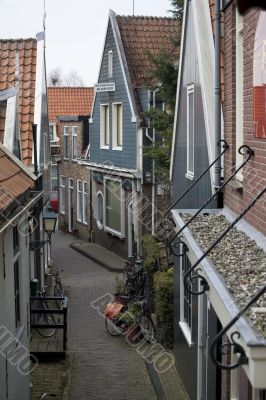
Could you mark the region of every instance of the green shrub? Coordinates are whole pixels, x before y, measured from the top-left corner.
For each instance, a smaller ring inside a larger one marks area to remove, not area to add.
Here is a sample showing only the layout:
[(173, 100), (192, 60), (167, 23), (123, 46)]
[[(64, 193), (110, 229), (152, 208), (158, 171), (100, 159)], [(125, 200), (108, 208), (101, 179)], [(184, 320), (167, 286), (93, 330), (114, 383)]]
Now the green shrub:
[(148, 235), (144, 235), (142, 241), (143, 252), (144, 260), (144, 267), (148, 270), (154, 267), (154, 264), (156, 260), (159, 256), (159, 249), (157, 245), (157, 241), (154, 236)]
[(174, 278), (173, 267), (167, 270), (162, 272), (159, 271), (154, 274), (154, 311), (156, 315), (157, 321), (157, 329), (158, 337), (161, 342), (171, 348), (173, 344), (173, 327), (174, 309), (173, 305), (174, 287)]

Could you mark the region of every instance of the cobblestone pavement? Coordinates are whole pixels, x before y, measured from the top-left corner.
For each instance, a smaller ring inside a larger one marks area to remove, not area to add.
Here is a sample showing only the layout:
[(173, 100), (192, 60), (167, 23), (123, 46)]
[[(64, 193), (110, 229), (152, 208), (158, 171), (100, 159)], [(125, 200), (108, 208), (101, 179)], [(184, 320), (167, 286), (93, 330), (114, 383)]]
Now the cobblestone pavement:
[(112, 337), (105, 331), (104, 320), (91, 306), (91, 302), (107, 293), (112, 293), (115, 273), (110, 272), (89, 259), (71, 249), (68, 245), (74, 241), (72, 236), (57, 231), (53, 238), (54, 245), (52, 251), (55, 269), (61, 268), (65, 269), (62, 275), (63, 284), (71, 285), (69, 312), (68, 352), (71, 367), (67, 400), (157, 400), (146, 369), (144, 361), (134, 349), (128, 345), (123, 337)]

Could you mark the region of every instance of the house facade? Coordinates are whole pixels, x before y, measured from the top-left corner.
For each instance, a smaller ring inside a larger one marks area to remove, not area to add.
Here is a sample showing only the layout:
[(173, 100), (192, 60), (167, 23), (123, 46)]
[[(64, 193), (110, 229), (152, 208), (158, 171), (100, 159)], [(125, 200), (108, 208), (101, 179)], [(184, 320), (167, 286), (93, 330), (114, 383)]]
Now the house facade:
[[(171, 212), (176, 225), (179, 256), (175, 255), (175, 343), (174, 348), (178, 369), (191, 399), (265, 399), (265, 362), (266, 358), (265, 323), (265, 281), (264, 277), (266, 252), (264, 209), (265, 203), (263, 197), (256, 202), (256, 197), (265, 186), (264, 137), (265, 124), (263, 49), (265, 38), (263, 19), (265, 13), (257, 9), (250, 9), (243, 17), (239, 13), (233, 1), (224, 2), (222, 13), (224, 24), (224, 54), (220, 55), (219, 72), (223, 73), (221, 103), (224, 122), (221, 127), (222, 137), (230, 146), (224, 151), (222, 181), (224, 205), (221, 209), (216, 196), (208, 202), (214, 191), (214, 181), (215, 167), (211, 168)], [(176, 117), (173, 146), (172, 171), (174, 201), (186, 190), (215, 159), (215, 145), (214, 78), (215, 64), (212, 22), (214, 1), (185, 1), (180, 71), (177, 96)], [(233, 319), (248, 303), (247, 313)], [(253, 304), (252, 300), (257, 293), (261, 293), (260, 300)], [(192, 216), (205, 204), (197, 218)], [(196, 51), (186, 50), (195, 43)], [(190, 39), (193, 30), (196, 34), (196, 40)], [(203, 105), (197, 96), (200, 91)], [(196, 53), (195, 61), (189, 63)], [(193, 164), (195, 174), (191, 175)], [(200, 76), (197, 82), (197, 70)]]
[[(34, 211), (36, 220), (38, 220), (38, 228), (34, 230), (34, 240), (43, 240), (42, 218), (43, 210), (50, 196), (50, 147), (48, 134), (49, 130), (48, 121), (47, 97), (45, 61), (44, 32), (39, 32), (35, 38), (12, 40), (14, 39), (0, 40), (0, 71), (1, 75), (0, 92), (1, 107), (0, 122), (0, 142), (26, 166), (39, 177), (36, 182), (36, 190), (44, 193)], [(48, 266), (48, 244), (42, 249), (32, 252), (31, 256), (34, 260), (35, 268), (35, 277), (43, 284), (45, 270)], [(36, 150), (36, 157), (33, 156)]]
[(89, 119), (92, 106), (94, 89), (86, 87), (50, 87), (48, 90), (49, 106), (49, 120), (51, 140), (54, 145), (54, 152), (52, 168), (51, 190), (59, 192), (59, 228), (74, 234), (85, 240), (89, 240), (91, 236), (91, 200), (90, 171), (80, 162), (90, 152), (89, 127)]
[(31, 242), (46, 240), (42, 220), (50, 194), (50, 148), (48, 134), (48, 124), (44, 45), (44, 32), (37, 34), (36, 38), (0, 40), (0, 164), (0, 241), (0, 266), (1, 270), (0, 311), (2, 349), (0, 372), (1, 392), (0, 399), (30, 399), (29, 364), (30, 317), (30, 280), (37, 277), (39, 283), (39, 288), (43, 288), (45, 270), (48, 266), (49, 250), (47, 244), (39, 250), (31, 250)]
[(151, 145), (155, 138), (155, 133), (145, 120), (143, 113), (155, 106), (163, 106), (154, 93), (147, 88), (150, 83), (149, 72), (151, 68), (147, 53), (158, 54), (161, 48), (170, 51), (176, 51), (172, 41), (177, 36), (178, 24), (176, 20), (169, 18), (137, 17), (127, 17), (117, 16), (111, 9), (109, 16), (98, 81), (95, 87), (95, 95), (90, 125), (90, 157), (85, 163), (91, 171), (93, 216), (92, 221), (92, 234), (96, 242), (117, 253), (124, 257), (133, 255), (139, 252), (141, 247), (141, 238), (144, 233), (154, 233), (156, 220), (157, 189), (152, 164), (149, 160), (145, 160), (143, 149), (145, 145)]
[(16, 157), (0, 144), (0, 268), (1, 272), (0, 283), (0, 328), (1, 346), (0, 369), (0, 399), (19, 399), (28, 400), (30, 396), (30, 356), (29, 352), (30, 332), (30, 280), (34, 276), (34, 264), (29, 247), (31, 239), (31, 229), (34, 225), (33, 207), (37, 204), (41, 194), (34, 192), (36, 177)]

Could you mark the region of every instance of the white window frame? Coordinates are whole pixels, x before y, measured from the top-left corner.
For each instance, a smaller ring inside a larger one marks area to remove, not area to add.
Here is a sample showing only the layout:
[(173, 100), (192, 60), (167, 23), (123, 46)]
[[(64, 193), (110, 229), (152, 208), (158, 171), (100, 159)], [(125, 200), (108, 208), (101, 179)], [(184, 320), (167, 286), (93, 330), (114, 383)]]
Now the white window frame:
[[(77, 161), (78, 155), (78, 133), (77, 135), (78, 127), (76, 126), (72, 126), (72, 161)], [(76, 139), (76, 156), (74, 153), (74, 136)]]
[[(191, 84), (187, 86), (187, 167), (186, 169), (187, 171), (185, 175), (187, 179), (193, 180), (194, 178), (195, 162), (195, 111), (194, 113), (195, 107), (194, 88), (194, 84)], [(192, 94), (193, 96), (193, 111), (192, 109), (193, 121), (192, 142), (191, 144), (190, 135), (190, 126), (189, 122), (190, 118), (189, 99), (189, 98)], [(190, 148), (192, 145), (193, 155), (192, 162), (193, 166), (193, 170), (190, 170)]]
[(65, 176), (61, 175), (60, 176), (59, 194), (60, 210), (60, 214), (65, 215), (66, 208), (65, 199), (65, 193), (66, 195), (65, 189), (66, 187), (65, 178), (66, 180)]
[[(118, 178), (112, 178), (104, 176), (104, 210), (103, 214), (104, 226), (104, 230), (114, 235), (114, 236), (118, 236), (121, 239), (125, 237), (125, 205), (124, 190), (122, 186), (122, 179)], [(115, 181), (120, 183), (121, 193), (121, 201), (120, 208), (121, 222), (120, 231), (117, 231), (112, 228), (107, 226), (107, 211), (106, 207), (107, 199), (107, 181)]]
[[(115, 150), (120, 150), (120, 152), (123, 148), (123, 103), (121, 102), (114, 102), (116, 103), (112, 103), (112, 149)], [(117, 110), (118, 106), (121, 106), (121, 144), (118, 144), (118, 127), (117, 114)]]
[[(69, 160), (69, 126), (64, 126), (63, 129), (63, 154), (64, 160)], [(65, 138), (67, 138), (67, 147), (66, 145)]]
[[(97, 227), (101, 230), (103, 229), (104, 225), (104, 194), (100, 190), (96, 193), (95, 200), (95, 217), (97, 225)], [(98, 197), (101, 196), (102, 198), (102, 223), (99, 219), (99, 216)]]
[(108, 78), (114, 77), (113, 76), (113, 52), (111, 49), (108, 53)]
[[(84, 225), (88, 225), (88, 183), (87, 181), (83, 181), (82, 184), (82, 208), (83, 206), (82, 213), (82, 221)], [(87, 190), (85, 190), (85, 186), (87, 185)]]
[[(110, 145), (110, 108), (109, 103), (102, 103), (104, 104), (100, 104), (100, 148), (103, 149), (109, 149)], [(105, 110), (107, 106), (108, 113), (107, 120), (107, 124), (105, 122), (105, 114), (106, 116)], [(108, 136), (108, 144), (106, 140), (106, 139)], [(106, 128), (107, 128), (107, 132), (106, 133)]]
[[(244, 142), (243, 127), (244, 127), (243, 120), (243, 66), (244, 62), (243, 47), (243, 18), (236, 8), (236, 35), (235, 39), (236, 43), (236, 141), (235, 139), (236, 146), (235, 153), (236, 165), (236, 169), (243, 163), (244, 157), (243, 155), (239, 154), (238, 150), (240, 146), (242, 146)], [(236, 175), (236, 179), (242, 182), (243, 180), (243, 173), (241, 169)]]
[[(14, 235), (14, 230), (18, 231), (17, 232), (18, 238), (18, 248), (15, 249), (13, 246), (13, 262), (14, 282), (14, 288), (15, 290), (15, 266), (16, 262), (18, 264), (18, 268), (17, 272), (18, 274), (17, 278), (18, 288), (18, 292), (19, 312), (19, 319), (17, 319), (17, 311), (15, 308), (15, 323), (16, 331), (18, 331), (22, 324), (22, 318), (21, 299), (22, 301), (21, 294), (21, 275), (20, 270), (21, 266), (20, 257), (21, 253), (20, 248), (20, 240), (19, 233), (17, 225), (13, 227), (13, 230), (12, 234)], [(17, 296), (16, 292), (14, 291), (14, 305), (16, 304), (16, 300)], [(14, 237), (13, 240), (14, 242)]]
[[(49, 123), (49, 135), (50, 143), (52, 146), (57, 145), (58, 139), (56, 131), (56, 123)], [(53, 128), (53, 140), (51, 140), (50, 132), (50, 128)]]
[[(82, 180), (79, 180), (78, 178), (77, 183), (77, 222), (81, 223), (82, 221), (83, 208), (82, 193)], [(81, 203), (81, 207), (80, 209), (80, 205)], [(79, 187), (80, 185), (80, 189)]]
[[(57, 191), (59, 187), (58, 182), (58, 165), (56, 164), (52, 164), (51, 167), (51, 172), (50, 176), (51, 184), (51, 191), (53, 192)], [(56, 181), (57, 185), (56, 185), (57, 187), (58, 188), (54, 190), (53, 187), (52, 182), (55, 181)], [(52, 170), (55, 169), (56, 167), (56, 177), (52, 176)]]
[[(188, 322), (185, 317), (185, 313), (184, 304), (185, 299), (184, 295), (185, 291), (184, 282), (183, 283), (184, 274), (183, 269), (184, 257), (188, 257), (186, 253), (184, 256), (180, 257), (180, 264), (181, 262), (180, 269), (180, 318), (179, 325), (186, 340), (189, 347), (193, 346), (192, 337), (192, 327), (193, 317), (191, 313), (191, 326), (189, 326)], [(193, 299), (191, 294), (191, 300), (193, 303)], [(191, 310), (193, 309), (191, 303)]]

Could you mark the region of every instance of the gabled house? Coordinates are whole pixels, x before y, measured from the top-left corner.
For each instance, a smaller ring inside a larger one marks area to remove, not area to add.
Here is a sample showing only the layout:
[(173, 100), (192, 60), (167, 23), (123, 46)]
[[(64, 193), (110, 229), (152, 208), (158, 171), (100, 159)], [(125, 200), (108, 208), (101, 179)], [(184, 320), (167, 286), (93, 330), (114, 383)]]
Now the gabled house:
[(49, 115), (50, 137), (52, 149), (52, 160), (51, 191), (59, 191), (59, 228), (66, 230), (86, 240), (90, 239), (91, 224), (90, 177), (90, 171), (81, 162), (90, 151), (89, 139), (89, 120), (93, 103), (94, 89), (90, 87), (48, 87)]
[[(44, 32), (39, 32), (35, 38), (23, 39), (12, 39), (0, 40), (0, 142), (28, 168), (38, 176), (36, 184), (36, 191), (42, 191), (43, 195), (34, 211), (39, 226), (34, 233), (35, 240), (43, 239), (42, 220), (42, 211), (50, 196), (50, 147), (48, 133), (48, 119), (45, 57)], [(48, 245), (42, 249), (31, 253), (35, 266), (35, 275), (42, 285), (44, 278), (44, 272), (48, 264)], [(32, 131), (36, 131), (35, 139)], [(34, 158), (34, 149), (37, 153)]]
[(34, 276), (34, 266), (30, 255), (29, 244), (32, 236), (29, 227), (35, 224), (32, 208), (37, 204), (42, 194), (34, 192), (36, 177), (29, 169), (0, 143), (0, 328), (1, 346), (0, 369), (0, 399), (25, 400), (30, 399), (30, 383), (29, 379), (30, 365), (29, 345), (30, 339), (30, 307), (29, 303), (30, 291), (30, 276)]
[[(262, 55), (263, 44), (266, 38), (263, 20), (265, 13), (251, 9), (242, 18), (232, 0), (223, 3), (222, 18), (224, 25), (224, 45), (218, 68), (222, 73), (222, 90), (221, 100), (224, 123), (221, 127), (222, 135), (230, 147), (224, 152), (223, 165), (223, 180), (218, 188), (214, 183), (215, 167), (211, 168), (203, 177), (171, 211), (180, 240), (176, 241), (179, 251), (175, 251), (175, 337), (174, 350), (179, 372), (191, 399), (229, 399), (258, 400), (265, 398), (266, 343), (265, 318), (265, 262), (266, 258), (265, 221), (265, 201), (257, 201), (247, 213), (247, 208), (265, 186), (264, 133), (263, 80)], [(185, 191), (215, 159), (215, 114), (214, 109), (215, 67), (214, 34), (212, 26), (215, 2), (210, 0), (185, 1), (181, 50), (181, 62), (179, 72), (172, 160), (173, 202)], [(222, 184), (223, 208), (216, 197), (204, 207), (198, 216), (192, 219), (197, 211)], [(260, 290), (261, 295), (258, 301), (249, 305), (247, 312), (233, 319)]]
[(164, 107), (155, 92), (148, 89), (151, 79), (150, 75), (151, 65), (147, 52), (156, 55), (163, 49), (170, 52), (176, 52), (178, 60), (178, 51), (174, 42), (178, 35), (178, 20), (167, 18), (126, 16), (118, 16), (110, 9), (104, 46), (99, 73), (98, 82), (95, 86), (95, 95), (90, 125), (90, 157), (86, 163), (92, 174), (92, 204), (93, 208), (92, 235), (96, 242), (123, 256), (130, 256), (140, 251), (142, 233), (154, 233), (156, 220), (156, 212), (157, 202), (161, 195), (156, 193), (158, 188), (155, 181), (152, 163), (145, 159), (142, 148), (146, 145), (152, 145), (155, 134), (144, 117), (143, 113), (153, 107)]

